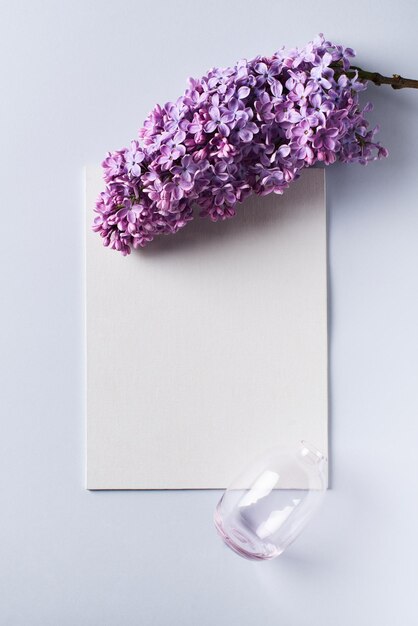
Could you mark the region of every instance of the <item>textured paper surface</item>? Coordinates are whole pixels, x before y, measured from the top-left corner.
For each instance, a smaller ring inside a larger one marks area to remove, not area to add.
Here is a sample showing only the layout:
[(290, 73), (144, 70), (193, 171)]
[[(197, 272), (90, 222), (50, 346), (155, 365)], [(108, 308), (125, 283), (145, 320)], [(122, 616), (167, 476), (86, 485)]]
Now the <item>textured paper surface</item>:
[(100, 169), (88, 167), (86, 177), (87, 230), (86, 235), (87, 287), (87, 489), (143, 489), (224, 488), (252, 457), (275, 444), (296, 445), (302, 438), (327, 452), (327, 367), (326, 222), (324, 170), (308, 170), (281, 196), (253, 197), (238, 207), (237, 218), (218, 224), (198, 218), (175, 236), (161, 236), (148, 247), (126, 257), (103, 247), (99, 236), (91, 232), (94, 202), (103, 185)]

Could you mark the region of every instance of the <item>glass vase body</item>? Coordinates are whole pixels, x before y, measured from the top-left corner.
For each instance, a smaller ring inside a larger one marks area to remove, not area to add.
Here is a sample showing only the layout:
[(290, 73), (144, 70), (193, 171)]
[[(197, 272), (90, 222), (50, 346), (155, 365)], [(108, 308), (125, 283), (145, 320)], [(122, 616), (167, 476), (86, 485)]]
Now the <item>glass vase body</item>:
[(235, 479), (224, 493), (216, 508), (214, 518), (216, 529), (226, 545), (242, 557), (255, 560), (267, 560), (277, 557), (292, 543), (304, 528), (321, 503), (327, 487), (327, 459), (320, 451), (305, 442), (301, 442), (294, 450), (278, 447), (270, 449), (252, 463)]

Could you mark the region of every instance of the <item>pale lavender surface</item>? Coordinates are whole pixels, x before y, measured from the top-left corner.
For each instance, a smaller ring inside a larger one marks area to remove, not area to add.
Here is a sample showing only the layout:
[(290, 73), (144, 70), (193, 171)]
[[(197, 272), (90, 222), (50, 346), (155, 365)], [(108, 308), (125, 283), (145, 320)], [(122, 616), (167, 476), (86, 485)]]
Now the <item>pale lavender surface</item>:
[(246, 563), (224, 549), (212, 527), (211, 516), (218, 492), (126, 493), (89, 493), (84, 490), (83, 339), (83, 207), (82, 168), (85, 162), (99, 161), (109, 146), (124, 145), (155, 101), (166, 101), (181, 90), (186, 74), (199, 74), (212, 64), (228, 64), (236, 58), (274, 49), (281, 44), (302, 44), (318, 31), (357, 49), (362, 66), (417, 78), (416, 2), (369, 4), (357, 0), (339, 8), (334, 2), (290, 4), (263, 2), (235, 2), (153, 3), (151, 16), (142, 18), (150, 4), (136, 2), (28, 2), (2, 3), (0, 48), (3, 55), (1, 113), (4, 235), (1, 250), (3, 279), (1, 387), (2, 436), (0, 441), (1, 537), (0, 560), (0, 623), (10, 626), (91, 626), (242, 625), (333, 626), (413, 624), (416, 617), (418, 486), (415, 444), (418, 438), (417, 356), (418, 352), (418, 262), (417, 93), (370, 88), (376, 107), (372, 117), (382, 123), (381, 140), (391, 151), (390, 158), (367, 168), (335, 165), (327, 174), (330, 218), (332, 486), (322, 513), (288, 553), (273, 563)]

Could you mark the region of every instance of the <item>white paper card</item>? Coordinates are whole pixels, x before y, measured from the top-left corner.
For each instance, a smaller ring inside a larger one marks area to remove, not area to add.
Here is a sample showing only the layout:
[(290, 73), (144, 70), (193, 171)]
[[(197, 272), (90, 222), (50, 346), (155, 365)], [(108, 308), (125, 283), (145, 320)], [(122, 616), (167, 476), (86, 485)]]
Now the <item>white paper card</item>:
[(326, 219), (324, 170), (309, 169), (281, 196), (253, 197), (238, 207), (238, 215), (231, 220), (215, 224), (199, 217), (174, 236), (160, 236), (146, 248), (126, 257), (103, 247), (100, 237), (91, 231), (94, 201), (104, 186), (99, 168), (87, 168), (87, 192), (87, 489), (147, 489), (224, 488), (252, 457), (276, 444), (296, 445), (302, 438), (327, 452), (327, 332)]

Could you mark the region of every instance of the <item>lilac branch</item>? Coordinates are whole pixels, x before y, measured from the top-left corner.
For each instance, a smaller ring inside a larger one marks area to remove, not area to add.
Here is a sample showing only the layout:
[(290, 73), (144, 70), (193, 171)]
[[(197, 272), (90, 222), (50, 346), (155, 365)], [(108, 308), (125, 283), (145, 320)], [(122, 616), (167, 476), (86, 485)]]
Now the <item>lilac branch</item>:
[[(370, 72), (356, 66), (350, 66), (350, 68), (341, 72), (346, 74), (348, 77), (352, 77), (357, 72), (359, 79), (366, 80), (372, 82), (378, 86), (385, 85), (389, 85), (396, 90), (407, 88), (418, 89), (418, 80), (405, 78), (397, 74), (393, 74), (391, 77), (385, 76), (377, 72)], [(340, 69), (339, 65), (338, 69)]]

